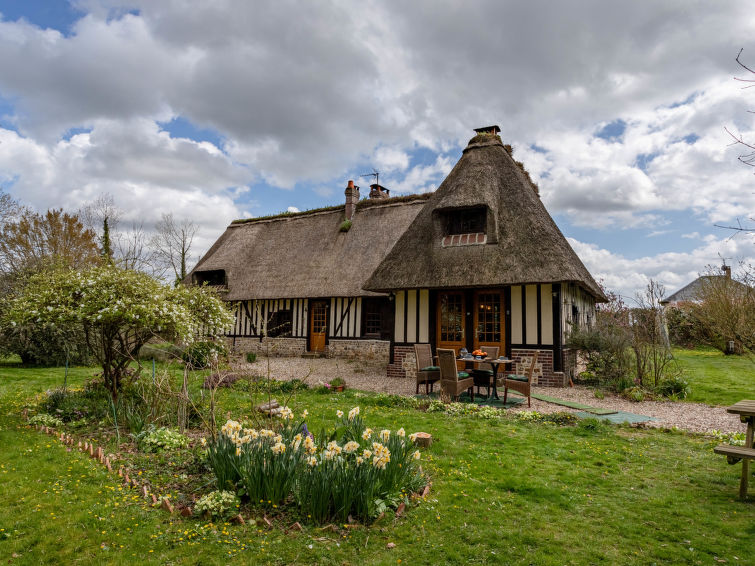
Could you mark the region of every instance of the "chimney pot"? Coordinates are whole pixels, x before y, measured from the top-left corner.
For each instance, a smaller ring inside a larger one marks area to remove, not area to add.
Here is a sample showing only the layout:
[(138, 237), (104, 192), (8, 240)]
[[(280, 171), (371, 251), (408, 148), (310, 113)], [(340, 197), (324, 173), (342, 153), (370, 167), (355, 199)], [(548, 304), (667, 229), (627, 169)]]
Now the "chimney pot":
[(355, 185), (353, 180), (349, 180), (345, 192), (345, 216), (347, 220), (352, 220), (358, 202), (360, 197), (359, 191), (359, 187)]

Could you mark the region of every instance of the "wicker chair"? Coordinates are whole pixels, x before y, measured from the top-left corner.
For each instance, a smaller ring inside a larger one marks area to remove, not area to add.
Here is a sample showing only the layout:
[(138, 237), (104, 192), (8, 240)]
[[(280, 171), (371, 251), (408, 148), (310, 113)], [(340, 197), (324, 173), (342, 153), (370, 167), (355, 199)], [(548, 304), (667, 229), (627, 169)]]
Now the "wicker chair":
[(508, 390), (511, 389), (527, 397), (528, 403), (528, 407), (531, 407), (531, 390), (532, 378), (539, 354), (539, 351), (535, 350), (532, 356), (531, 362), (524, 375), (508, 375), (504, 381), (504, 406), (506, 403)]
[(433, 365), (431, 344), (415, 344), (414, 346), (416, 365), (416, 392), (418, 395), (420, 383), (425, 385), (425, 394), (427, 395), (432, 392), (434, 383), (440, 380), (441, 376), (440, 371), (440, 367)]
[(447, 394), (455, 401), (464, 390), (468, 391), (472, 400), (474, 400), (474, 380), (465, 372), (458, 372), (456, 362), (456, 355), (454, 349), (444, 349), (438, 348), (437, 353), (439, 362), (441, 378), (441, 390)]
[[(493, 367), (489, 364), (480, 364), (477, 368), (473, 369), (471, 373), (474, 379), (478, 395), (480, 392), (480, 387), (487, 385), (487, 396), (490, 397), (490, 388), (495, 377), (493, 374)], [(498, 346), (489, 346), (483, 348), (487, 353), (489, 358), (493, 359), (498, 358), (500, 349)]]

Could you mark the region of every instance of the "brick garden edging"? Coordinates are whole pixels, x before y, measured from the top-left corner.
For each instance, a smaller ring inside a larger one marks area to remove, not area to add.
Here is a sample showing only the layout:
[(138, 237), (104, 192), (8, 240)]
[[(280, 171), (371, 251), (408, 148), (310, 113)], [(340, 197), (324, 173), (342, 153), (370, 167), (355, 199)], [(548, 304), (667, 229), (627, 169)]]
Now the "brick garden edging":
[[(106, 455), (102, 447), (96, 447), (93, 442), (77, 440), (73, 436), (64, 432), (58, 432), (53, 428), (41, 425), (35, 425), (37, 430), (55, 437), (65, 446), (69, 453), (75, 448), (79, 451), (88, 454), (91, 459), (95, 459), (106, 468), (109, 473), (114, 473), (112, 462), (113, 454)], [(122, 478), (126, 487), (138, 490), (146, 501), (150, 502), (153, 507), (159, 504), (161, 508), (171, 514), (175, 511), (174, 505), (166, 498), (158, 499), (155, 494), (150, 491), (146, 483), (141, 484), (135, 479), (130, 477), (124, 467), (120, 466), (117, 471), (117, 475)], [(185, 517), (191, 516), (194, 512), (189, 506), (179, 508), (179, 513)]]

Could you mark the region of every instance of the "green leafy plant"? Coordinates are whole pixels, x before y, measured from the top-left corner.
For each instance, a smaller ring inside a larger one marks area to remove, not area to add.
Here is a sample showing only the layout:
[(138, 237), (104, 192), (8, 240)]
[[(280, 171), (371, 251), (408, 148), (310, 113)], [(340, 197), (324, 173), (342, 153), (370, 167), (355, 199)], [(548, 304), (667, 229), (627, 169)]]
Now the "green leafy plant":
[(254, 352), (247, 352), (246, 355), (246, 359), (247, 363), (252, 363), (256, 362), (257, 356), (258, 355)]
[(59, 427), (63, 425), (63, 421), (60, 419), (51, 415), (45, 413), (41, 413), (33, 416), (29, 419), (29, 423), (33, 425), (39, 425), (51, 427)]
[(194, 509), (195, 515), (208, 515), (214, 518), (225, 518), (238, 511), (240, 504), (239, 499), (233, 491), (214, 491), (201, 497), (197, 502)]
[(656, 393), (672, 399), (684, 399), (690, 394), (690, 386), (686, 379), (677, 375), (673, 375), (662, 380), (655, 389)]
[(352, 226), (352, 221), (347, 219), (342, 222), (339, 227), (339, 231), (342, 232), (348, 232)]
[(188, 439), (182, 434), (166, 427), (155, 428), (154, 425), (150, 425), (147, 429), (135, 437), (141, 449), (147, 452), (159, 452), (165, 450), (173, 450), (186, 447), (188, 444)]

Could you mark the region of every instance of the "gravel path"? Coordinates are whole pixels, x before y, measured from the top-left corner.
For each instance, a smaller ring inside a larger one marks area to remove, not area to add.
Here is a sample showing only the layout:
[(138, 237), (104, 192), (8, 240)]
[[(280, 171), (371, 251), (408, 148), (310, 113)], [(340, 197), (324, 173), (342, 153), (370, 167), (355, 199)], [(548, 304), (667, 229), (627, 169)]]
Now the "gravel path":
[[(591, 406), (655, 417), (658, 421), (648, 421), (645, 426), (664, 428), (677, 428), (697, 433), (708, 433), (713, 430), (728, 432), (745, 432), (745, 426), (737, 416), (727, 414), (725, 408), (696, 403), (648, 401), (642, 402), (632, 402), (607, 392), (604, 399), (595, 398), (593, 388), (581, 386), (565, 388), (535, 387), (534, 391), (541, 394)], [(271, 377), (280, 380), (303, 379), (311, 386), (325, 383), (335, 377), (341, 376), (350, 388), (403, 395), (414, 395), (415, 385), (413, 380), (386, 377), (385, 366), (340, 359), (262, 358), (252, 364), (234, 363), (233, 370), (266, 375), (269, 361)], [(542, 413), (550, 413), (559, 411), (578, 412), (570, 408), (538, 400), (533, 398), (531, 409)], [(528, 410), (526, 403), (512, 410)]]

